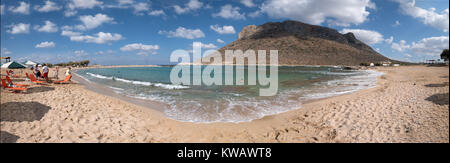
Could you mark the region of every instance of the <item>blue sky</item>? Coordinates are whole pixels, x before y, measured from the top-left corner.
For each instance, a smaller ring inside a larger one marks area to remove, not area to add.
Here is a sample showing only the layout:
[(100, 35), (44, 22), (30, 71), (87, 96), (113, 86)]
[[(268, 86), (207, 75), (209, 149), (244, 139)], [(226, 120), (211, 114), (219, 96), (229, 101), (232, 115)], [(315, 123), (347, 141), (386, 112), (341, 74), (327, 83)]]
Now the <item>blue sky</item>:
[(169, 57), (172, 51), (179, 49), (191, 50), (194, 41), (203, 43), (205, 49), (217, 49), (237, 39), (238, 34), (242, 28), (248, 25), (259, 25), (269, 22), (275, 22), (287, 20), (297, 20), (307, 23), (331, 27), (343, 33), (350, 32), (355, 33), (356, 37), (371, 46), (382, 54), (393, 59), (417, 62), (426, 59), (437, 59), (443, 48), (449, 48), (449, 0), (443, 0), (282, 0), (164, 0), (158, 1), (140, 0), (1, 0), (1, 56), (10, 56), (15, 60), (20, 61), (31, 60), (37, 62), (50, 62), (54, 63), (89, 59), (93, 63), (106, 65), (143, 64), (170, 64)]

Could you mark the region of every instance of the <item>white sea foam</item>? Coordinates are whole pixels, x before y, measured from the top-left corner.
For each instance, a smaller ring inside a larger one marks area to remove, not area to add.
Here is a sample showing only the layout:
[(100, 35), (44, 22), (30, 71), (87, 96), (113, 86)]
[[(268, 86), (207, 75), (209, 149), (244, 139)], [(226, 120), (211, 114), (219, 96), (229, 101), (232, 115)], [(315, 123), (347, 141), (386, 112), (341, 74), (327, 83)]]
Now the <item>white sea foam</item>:
[(86, 74), (96, 78), (103, 79), (120, 81), (121, 82), (133, 84), (138, 85), (149, 86), (153, 86), (162, 88), (167, 89), (185, 89), (190, 88), (187, 86), (177, 85), (158, 83), (154, 83), (142, 81), (138, 81), (123, 79), (122, 78), (110, 77), (97, 74), (89, 73), (90, 72), (86, 73)]

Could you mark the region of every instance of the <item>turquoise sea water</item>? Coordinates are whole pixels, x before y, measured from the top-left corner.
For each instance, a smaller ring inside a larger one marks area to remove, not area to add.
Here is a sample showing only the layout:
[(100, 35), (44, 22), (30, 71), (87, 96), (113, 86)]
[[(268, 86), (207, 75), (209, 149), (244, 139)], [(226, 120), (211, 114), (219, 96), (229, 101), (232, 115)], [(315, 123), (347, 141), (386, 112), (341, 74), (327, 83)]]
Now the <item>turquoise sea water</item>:
[(103, 85), (112, 89), (117, 93), (136, 98), (151, 100), (168, 104), (169, 107), (165, 109), (165, 115), (174, 120), (204, 123), (215, 122), (244, 122), (287, 111), (300, 108), (302, 103), (309, 100), (329, 97), (352, 92), (368, 88), (375, 86), (377, 76), (382, 75), (374, 71), (348, 71), (338, 67), (307, 67), (297, 66), (295, 67), (278, 67), (278, 91), (275, 96), (265, 97), (259, 96), (259, 89), (267, 87), (258, 85), (228, 86), (211, 86), (173, 85), (170, 81), (170, 73), (173, 67), (146, 67), (93, 69), (79, 70), (76, 73), (86, 80)]

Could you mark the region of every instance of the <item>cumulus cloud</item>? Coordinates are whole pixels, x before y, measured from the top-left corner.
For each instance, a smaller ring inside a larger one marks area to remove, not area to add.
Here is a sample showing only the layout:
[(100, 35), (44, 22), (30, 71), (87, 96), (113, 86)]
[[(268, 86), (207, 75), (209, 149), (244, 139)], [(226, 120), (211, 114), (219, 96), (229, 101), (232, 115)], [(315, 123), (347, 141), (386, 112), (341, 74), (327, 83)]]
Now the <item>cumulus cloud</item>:
[(394, 37), (392, 36), (384, 41), (387, 42), (385, 43), (392, 44), (394, 40)]
[(78, 36), (82, 34), (83, 33), (78, 32), (74, 32), (69, 30), (63, 30), (61, 33), (62, 36), (69, 36), (67, 37), (74, 36)]
[(439, 56), (444, 49), (449, 49), (449, 37), (447, 36), (442, 36), (438, 37), (433, 37), (425, 38), (416, 43), (417, 42), (413, 42), (411, 46), (411, 49), (412, 53), (419, 55), (438, 56)]
[(81, 42), (92, 43), (101, 44), (110, 43), (116, 41), (122, 40), (123, 39), (122, 35), (114, 33), (115, 34), (109, 33), (99, 32), (93, 36), (87, 35), (74, 35), (70, 36), (70, 40), (72, 41)]
[(217, 47), (217, 46), (211, 43), (207, 44), (204, 44), (200, 42), (197, 42), (193, 44), (194, 49), (195, 48), (200, 47), (203, 49), (216, 49)]
[(74, 54), (78, 57), (86, 56), (89, 54), (83, 50), (76, 50), (78, 51), (74, 51)]
[(139, 43), (133, 43), (135, 44), (130, 44), (123, 46), (120, 50), (125, 52), (130, 51), (140, 51), (136, 54), (140, 55), (155, 54), (157, 54), (156, 51), (159, 50), (160, 47), (157, 45), (147, 45)]
[(410, 1), (408, 0), (393, 0), (400, 4), (400, 10), (405, 14), (421, 20), (424, 24), (431, 26), (442, 31), (447, 32), (449, 31), (449, 8), (448, 8), (444, 10), (440, 13), (436, 12), (436, 8), (431, 8), (428, 10), (421, 8), (416, 6), (415, 1), (415, 0)]
[(254, 7), (257, 5), (253, 3), (253, 0), (240, 0), (240, 4), (241, 3), (247, 7)]
[(108, 15), (102, 14), (98, 13), (100, 14), (96, 14), (95, 16), (87, 15), (80, 16), (80, 21), (84, 24), (75, 26), (76, 29), (81, 30), (88, 30), (96, 28), (106, 23), (114, 23), (114, 18), (109, 17)]
[(36, 45), (35, 47), (38, 48), (54, 48), (55, 47), (55, 43), (53, 42), (49, 42), (45, 41), (47, 42), (41, 42), (41, 43)]
[(58, 31), (58, 28), (56, 24), (52, 23), (52, 22), (47, 20), (46, 22), (45, 20), (45, 25), (41, 26), (38, 25), (34, 26), (34, 29), (40, 32), (42, 32), (53, 33)]
[(202, 38), (206, 36), (205, 35), (200, 29), (187, 29), (183, 27), (179, 27), (175, 30), (177, 31), (159, 31), (158, 33), (161, 35), (165, 35), (170, 38), (174, 37), (190, 39)]
[(410, 48), (410, 45), (407, 45), (406, 41), (404, 40), (402, 40), (398, 43), (392, 43), (391, 48), (399, 52), (402, 52)]
[(176, 13), (178, 14), (182, 14), (192, 11), (194, 11), (201, 8), (203, 5), (203, 3), (198, 0), (190, 0), (187, 4), (186, 3), (184, 8), (178, 5), (173, 6), (175, 10)]
[(215, 40), (219, 43), (224, 44), (226, 42), (220, 39)]
[(103, 2), (96, 0), (69, 0), (71, 1), (67, 4), (67, 8), (68, 8), (65, 12), (65, 16), (69, 17), (74, 15), (77, 14), (77, 9), (91, 9), (98, 6), (102, 8)]
[(47, 0), (46, 2), (45, 0), (45, 4), (41, 6), (37, 5), (33, 8), (36, 10), (40, 12), (46, 12), (57, 11), (61, 9), (62, 7), (59, 6), (55, 3), (51, 1)]
[(30, 29), (30, 24), (18, 23), (20, 24), (13, 24), (7, 27), (11, 28), (6, 32), (13, 34), (28, 34)]
[(28, 15), (30, 12), (29, 13), (30, 6), (31, 5), (25, 2), (22, 1), (18, 4), (20, 5), (16, 7), (12, 6), (9, 9), (10, 11), (14, 13), (24, 14)]
[(370, 13), (368, 10), (371, 9), (376, 9), (376, 5), (369, 0), (268, 0), (262, 4), (261, 9), (262, 12), (268, 14), (269, 17), (274, 18), (286, 18), (301, 21), (315, 25), (319, 25), (325, 22), (332, 25), (343, 26), (349, 26), (352, 24), (358, 25), (366, 21)]
[(350, 32), (354, 34), (357, 39), (367, 44), (371, 45), (380, 43), (383, 41), (384, 41), (383, 35), (375, 31), (370, 30), (358, 29), (344, 29), (340, 31), (341, 33), (345, 34)]
[(210, 28), (216, 32), (220, 34), (235, 34), (236, 32), (233, 26), (225, 26), (221, 27), (218, 25), (211, 25)]
[(166, 15), (164, 11), (162, 10), (155, 10), (148, 12), (148, 15), (153, 16), (155, 16)]
[(212, 15), (214, 17), (221, 17), (227, 19), (243, 20), (247, 19), (245, 17), (245, 13), (241, 13), (239, 12), (240, 8), (238, 7), (233, 7), (233, 6), (228, 4), (228, 5), (223, 6), (221, 7), (221, 11)]

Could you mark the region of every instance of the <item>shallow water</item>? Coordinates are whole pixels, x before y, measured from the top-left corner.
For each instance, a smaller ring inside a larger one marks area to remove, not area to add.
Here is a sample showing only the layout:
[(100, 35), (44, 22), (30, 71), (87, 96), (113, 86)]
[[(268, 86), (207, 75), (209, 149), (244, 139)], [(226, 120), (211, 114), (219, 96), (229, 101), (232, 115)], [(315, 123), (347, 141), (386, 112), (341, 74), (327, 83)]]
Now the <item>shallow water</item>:
[[(136, 98), (158, 101), (170, 105), (165, 111), (166, 116), (176, 120), (182, 121), (206, 123), (215, 122), (245, 122), (261, 118), (267, 115), (272, 115), (300, 108), (302, 103), (309, 100), (324, 98), (352, 92), (372, 87), (376, 85), (376, 78), (382, 74), (374, 71), (349, 71), (336, 67), (309, 67), (298, 66), (294, 67), (278, 67), (278, 91), (275, 96), (267, 97), (259, 96), (259, 89), (267, 87), (259, 85), (249, 85), (246, 83), (242, 86), (210, 86), (202, 85), (198, 86), (186, 85), (173, 85), (170, 81), (170, 73), (173, 67), (143, 67), (121, 68), (88, 69), (75, 72), (88, 81), (97, 83), (109, 87), (117, 93)], [(247, 74), (245, 74), (245, 81), (247, 81)]]

